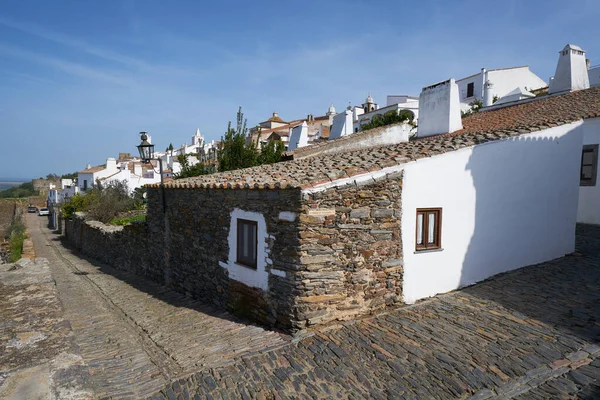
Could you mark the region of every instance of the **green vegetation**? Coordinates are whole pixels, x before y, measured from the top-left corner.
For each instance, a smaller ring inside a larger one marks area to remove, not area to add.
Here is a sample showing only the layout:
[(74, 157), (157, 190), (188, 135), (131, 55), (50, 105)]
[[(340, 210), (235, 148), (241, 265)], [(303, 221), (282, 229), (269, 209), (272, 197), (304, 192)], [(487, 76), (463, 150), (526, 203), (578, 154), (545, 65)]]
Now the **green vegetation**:
[(123, 213), (137, 209), (144, 209), (143, 195), (143, 191), (139, 191), (129, 194), (128, 187), (126, 182), (112, 181), (107, 184), (103, 184), (98, 180), (95, 186), (89, 190), (86, 195), (77, 195), (72, 198), (61, 207), (62, 215), (66, 218), (72, 218), (75, 212), (87, 212), (87, 218), (105, 223), (109, 223)]
[(21, 257), (23, 249), (23, 243), (26, 238), (25, 230), (25, 226), (21, 220), (15, 220), (9, 227), (5, 233), (5, 235), (9, 237), (9, 257), (8, 262), (11, 263), (18, 261)]
[(59, 178), (64, 179), (76, 179), (78, 176), (78, 172), (74, 172), (72, 173), (64, 174)]
[(126, 225), (139, 221), (146, 221), (146, 215), (138, 215), (129, 217), (121, 218), (115, 218), (109, 222), (111, 223), (109, 224), (118, 225)]
[[(483, 104), (482, 100), (481, 100), (476, 97), (475, 97), (473, 101), (469, 103), (470, 109), (466, 111), (461, 111), (461, 118), (462, 118), (466, 117), (475, 113), (478, 113), (484, 105)], [(496, 94), (493, 97), (492, 104), (497, 102), (499, 98)]]
[[(257, 142), (249, 141), (247, 137), (247, 122), (240, 107), (237, 114), (236, 126), (234, 130), (230, 121), (225, 135), (221, 139), (217, 153), (217, 159), (218, 171), (221, 172), (280, 162), (283, 158), (284, 146), (283, 142), (271, 140), (263, 146), (259, 152)], [(188, 158), (194, 154), (188, 155), (179, 155), (178, 160), (181, 165), (181, 171), (173, 176), (177, 179), (209, 174), (217, 172), (217, 168), (213, 165), (207, 164), (201, 162), (194, 165), (190, 165)]]
[(216, 172), (216, 169), (214, 165), (206, 165), (201, 162), (191, 166), (188, 158), (194, 154), (181, 154), (176, 157), (181, 166), (181, 171), (174, 175), (175, 179), (185, 178), (190, 177), (209, 174)]
[(377, 114), (373, 116), (369, 122), (361, 125), (360, 130), (364, 131), (372, 129), (379, 127), (403, 122), (407, 122), (412, 125), (414, 120), (414, 113), (409, 110), (392, 110), (382, 115)]
[(0, 191), (0, 198), (23, 198), (27, 197), (36, 196), (40, 193), (34, 190), (32, 182), (27, 182), (15, 187)]

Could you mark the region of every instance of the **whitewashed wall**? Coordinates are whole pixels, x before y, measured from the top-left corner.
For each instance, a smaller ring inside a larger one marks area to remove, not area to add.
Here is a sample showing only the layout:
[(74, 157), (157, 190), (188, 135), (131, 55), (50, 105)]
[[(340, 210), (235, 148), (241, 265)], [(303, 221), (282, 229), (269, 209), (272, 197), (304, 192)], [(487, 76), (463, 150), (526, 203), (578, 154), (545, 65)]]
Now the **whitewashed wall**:
[[(581, 186), (579, 189), (579, 203), (577, 219), (578, 222), (594, 224), (600, 224), (600, 157), (598, 157), (598, 168), (597, 181), (595, 186)], [(600, 144), (600, 118), (585, 120), (585, 121), (582, 127), (583, 131), (583, 144)]]
[(593, 67), (588, 70), (588, 75), (590, 87), (600, 85), (600, 65), (598, 65)]
[[(475, 283), (496, 274), (559, 257), (574, 251), (575, 229), (579, 188), (579, 172), (582, 141), (581, 121), (513, 139), (493, 142), (414, 162), (404, 168), (402, 203), (402, 234), (404, 258), (404, 274), (403, 293), (406, 303)], [(441, 251), (415, 253), (416, 208), (442, 207)]]
[[(547, 83), (535, 74), (527, 67), (522, 67), (518, 68), (511, 68), (488, 71), (488, 79), (493, 85), (493, 95), (501, 97), (518, 87), (526, 87), (529, 91), (547, 86)], [(473, 101), (475, 96), (478, 100), (483, 100), (483, 75), (480, 73), (473, 76), (456, 81), (459, 87), (461, 109), (464, 111), (470, 107), (469, 103)], [(467, 85), (472, 82), (474, 83), (474, 97), (466, 98), (467, 90)]]

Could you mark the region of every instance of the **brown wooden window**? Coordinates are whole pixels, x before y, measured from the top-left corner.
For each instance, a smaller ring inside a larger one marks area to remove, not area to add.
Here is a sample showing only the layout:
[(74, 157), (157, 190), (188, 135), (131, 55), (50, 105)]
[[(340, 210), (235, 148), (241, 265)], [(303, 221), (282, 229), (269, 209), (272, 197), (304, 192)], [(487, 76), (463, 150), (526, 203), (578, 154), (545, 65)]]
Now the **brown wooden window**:
[(474, 83), (468, 83), (467, 86), (467, 94), (466, 96), (467, 98), (475, 96), (474, 95)]
[(442, 208), (427, 208), (425, 209), (417, 209), (416, 234), (416, 251), (425, 250), (437, 249), (441, 248), (441, 228)]
[(237, 219), (237, 253), (236, 262), (245, 266), (256, 269), (257, 267), (257, 222), (243, 219)]
[(598, 164), (598, 156), (599, 144), (593, 145), (583, 145), (581, 164), (580, 177), (580, 186), (595, 186), (596, 184)]

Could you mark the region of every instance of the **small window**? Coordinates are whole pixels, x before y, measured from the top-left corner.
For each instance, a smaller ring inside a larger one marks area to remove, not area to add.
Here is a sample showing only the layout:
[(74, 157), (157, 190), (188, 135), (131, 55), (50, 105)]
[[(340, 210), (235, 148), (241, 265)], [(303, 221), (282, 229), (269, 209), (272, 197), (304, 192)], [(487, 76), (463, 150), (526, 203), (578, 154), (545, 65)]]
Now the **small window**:
[(237, 252), (236, 263), (255, 269), (257, 268), (257, 222), (243, 219), (237, 219)]
[(583, 145), (581, 164), (580, 177), (580, 186), (595, 186), (596, 182), (598, 163), (598, 156), (599, 144), (593, 145)]
[(429, 208), (427, 209), (417, 209), (416, 240), (416, 251), (425, 250), (437, 249), (441, 248), (441, 226), (442, 208)]
[(473, 97), (474, 93), (474, 83), (472, 82), (473, 83), (468, 83), (467, 88), (467, 98), (469, 97)]

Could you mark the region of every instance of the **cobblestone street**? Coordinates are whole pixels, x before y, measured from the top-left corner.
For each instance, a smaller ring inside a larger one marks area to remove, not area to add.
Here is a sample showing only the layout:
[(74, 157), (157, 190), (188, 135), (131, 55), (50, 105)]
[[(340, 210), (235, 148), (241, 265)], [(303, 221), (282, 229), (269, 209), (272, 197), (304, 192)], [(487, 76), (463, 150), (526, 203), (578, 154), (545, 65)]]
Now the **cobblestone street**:
[[(62, 398), (89, 398), (92, 391), (95, 397), (177, 399), (184, 398), (428, 398), (517, 398), (521, 399), (572, 398), (600, 399), (600, 228), (579, 227), (577, 252), (562, 259), (518, 270), (461, 290), (356, 322), (331, 326), (293, 338), (249, 324), (137, 278), (120, 273), (63, 247), (58, 237), (42, 226), (46, 219), (28, 215), (28, 224), (35, 246), (37, 260), (21, 270), (1, 272), (0, 393), (13, 376), (45, 363), (55, 393), (63, 393)], [(52, 367), (58, 355), (73, 361)]]

